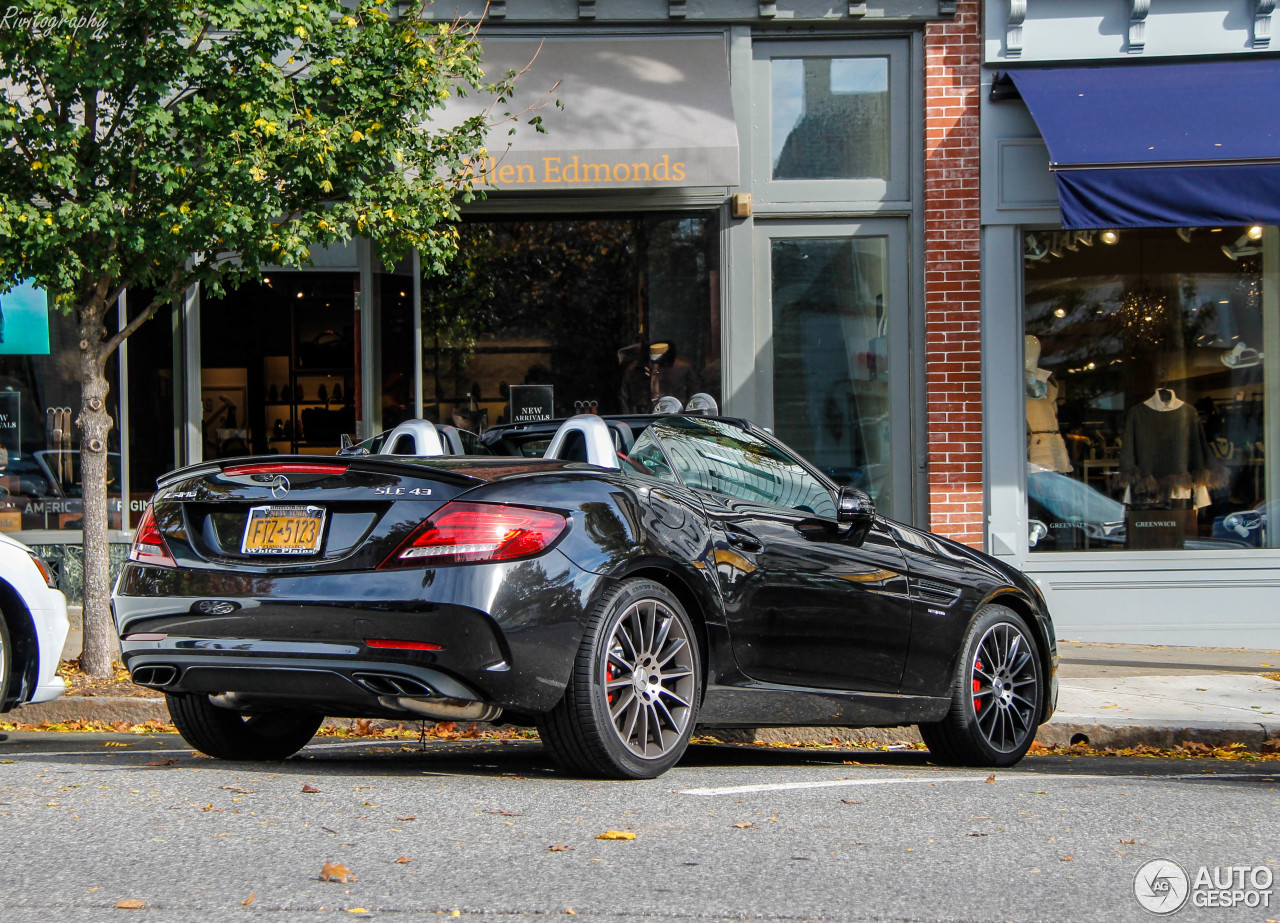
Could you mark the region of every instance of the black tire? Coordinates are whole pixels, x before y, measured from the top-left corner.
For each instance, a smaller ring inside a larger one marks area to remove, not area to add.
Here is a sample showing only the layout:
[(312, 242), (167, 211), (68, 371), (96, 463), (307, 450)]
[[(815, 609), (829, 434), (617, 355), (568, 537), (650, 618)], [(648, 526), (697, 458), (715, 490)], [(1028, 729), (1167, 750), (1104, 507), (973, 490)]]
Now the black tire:
[(677, 763), (688, 747), (702, 693), (702, 667), (696, 630), (678, 599), (662, 585), (649, 580), (631, 578), (608, 590), (596, 605), (586, 627), (563, 698), (552, 711), (537, 718), (538, 732), (553, 761), (569, 772), (595, 777), (623, 779), (654, 779)]
[(12, 665), (12, 647), (6, 617), (0, 611), (0, 712), (6, 711), (6, 704), (8, 697)]
[(969, 766), (1002, 767), (1013, 765), (1023, 757), (1033, 741), (1043, 710), (1045, 684), (1036, 638), (1025, 622), (1011, 611), (999, 605), (989, 605), (980, 610), (966, 634), (951, 686), (952, 703), (948, 715), (940, 722), (918, 725), (922, 737), (936, 762)]
[(174, 724), (185, 741), (194, 748), (212, 757), (228, 760), (278, 761), (288, 758), (309, 743), (325, 717), (310, 712), (281, 710), (243, 716), (234, 711), (214, 705), (207, 695), (187, 693), (166, 693), (168, 709)]

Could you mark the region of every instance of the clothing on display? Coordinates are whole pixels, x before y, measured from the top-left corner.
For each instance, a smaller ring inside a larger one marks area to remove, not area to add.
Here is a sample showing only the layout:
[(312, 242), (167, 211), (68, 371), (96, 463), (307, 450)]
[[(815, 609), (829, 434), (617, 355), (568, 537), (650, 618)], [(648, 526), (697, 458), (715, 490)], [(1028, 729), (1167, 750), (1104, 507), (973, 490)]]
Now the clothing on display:
[(1130, 503), (1149, 504), (1167, 502), (1177, 497), (1190, 498), (1201, 489), (1217, 488), (1223, 484), (1223, 474), (1213, 456), (1196, 410), (1179, 399), (1169, 389), (1162, 389), (1146, 401), (1129, 409), (1125, 419), (1117, 481), (1128, 490), (1127, 496)]
[(1052, 372), (1038, 367), (1040, 343), (1037, 337), (1029, 335), (1024, 338), (1025, 385), (1028, 462), (1038, 467), (1062, 473), (1073, 471), (1065, 440), (1060, 432), (1057, 405), (1059, 389)]
[(659, 397), (674, 396), (683, 404), (694, 394), (703, 390), (696, 367), (688, 360), (677, 355), (675, 344), (655, 343), (649, 347), (648, 361), (636, 360), (627, 365), (619, 395), (623, 412), (636, 413), (650, 413)]

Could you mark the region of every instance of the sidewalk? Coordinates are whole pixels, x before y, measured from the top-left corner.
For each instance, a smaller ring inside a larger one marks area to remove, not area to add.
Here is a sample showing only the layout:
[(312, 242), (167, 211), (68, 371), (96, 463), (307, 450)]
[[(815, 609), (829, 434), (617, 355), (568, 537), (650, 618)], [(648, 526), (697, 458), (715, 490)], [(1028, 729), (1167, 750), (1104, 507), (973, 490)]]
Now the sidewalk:
[[(1093, 747), (1174, 746), (1188, 740), (1212, 746), (1239, 742), (1258, 750), (1266, 739), (1280, 736), (1280, 683), (1262, 674), (1280, 673), (1280, 652), (1217, 648), (1060, 642), (1059, 701), (1055, 717), (1038, 732), (1037, 740), (1046, 745), (1068, 744), (1082, 734)], [(34, 723), (82, 720), (139, 723), (152, 719), (169, 721), (162, 698), (64, 696), (52, 702), (25, 706), (8, 714), (9, 720)], [(855, 730), (833, 728), (796, 730), (763, 728), (753, 731), (726, 731), (713, 734), (728, 741), (787, 742), (836, 739), (847, 743), (914, 741), (920, 739), (914, 728)], [(79, 656), (78, 632), (64, 651), (64, 658)]]

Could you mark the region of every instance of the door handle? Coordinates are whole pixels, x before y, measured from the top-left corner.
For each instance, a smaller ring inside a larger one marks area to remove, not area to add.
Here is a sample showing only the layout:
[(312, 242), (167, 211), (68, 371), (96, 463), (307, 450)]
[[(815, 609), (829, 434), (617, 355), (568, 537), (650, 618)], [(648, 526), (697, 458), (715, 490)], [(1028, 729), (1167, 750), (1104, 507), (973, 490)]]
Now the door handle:
[(733, 546), (749, 552), (758, 552), (762, 550), (764, 546), (762, 542), (751, 534), (743, 532), (731, 530), (726, 530), (726, 537), (729, 544)]

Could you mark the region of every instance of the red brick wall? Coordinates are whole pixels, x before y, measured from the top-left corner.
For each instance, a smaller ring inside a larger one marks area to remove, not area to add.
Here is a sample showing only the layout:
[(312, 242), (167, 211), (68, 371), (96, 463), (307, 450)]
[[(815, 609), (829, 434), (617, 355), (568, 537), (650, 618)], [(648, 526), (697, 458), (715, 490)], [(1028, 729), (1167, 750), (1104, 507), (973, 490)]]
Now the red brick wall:
[(980, 548), (984, 541), (980, 327), (979, 97), (980, 75), (979, 0), (960, 0), (954, 20), (928, 23), (925, 35), (925, 283), (926, 388), (930, 525), (932, 530)]

